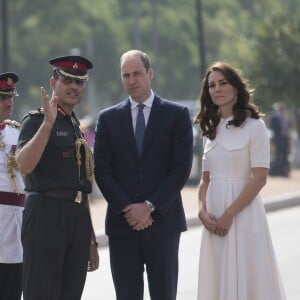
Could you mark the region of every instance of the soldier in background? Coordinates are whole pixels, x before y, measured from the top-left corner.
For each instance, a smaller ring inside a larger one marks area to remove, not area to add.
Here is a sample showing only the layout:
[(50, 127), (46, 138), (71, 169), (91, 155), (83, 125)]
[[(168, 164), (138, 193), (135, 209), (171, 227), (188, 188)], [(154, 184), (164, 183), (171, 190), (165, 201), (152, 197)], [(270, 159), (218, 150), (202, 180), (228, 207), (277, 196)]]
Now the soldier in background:
[(15, 153), (20, 126), (17, 122), (9, 120), (12, 116), (14, 97), (18, 95), (15, 84), (18, 80), (18, 74), (10, 72), (0, 74), (0, 299), (7, 300), (20, 300), (22, 291), (21, 287), (22, 277), (22, 264), (23, 256), (21, 240), (21, 230), (22, 214), (25, 202), (25, 196), (23, 179), (17, 168), (15, 160)]
[(270, 116), (270, 128), (272, 131), (272, 142), (274, 146), (274, 156), (271, 165), (269, 173), (270, 175), (288, 177), (290, 170), (289, 155), (291, 146), (290, 135), (290, 130), (291, 124), (284, 104), (279, 102), (273, 104), (273, 110)]

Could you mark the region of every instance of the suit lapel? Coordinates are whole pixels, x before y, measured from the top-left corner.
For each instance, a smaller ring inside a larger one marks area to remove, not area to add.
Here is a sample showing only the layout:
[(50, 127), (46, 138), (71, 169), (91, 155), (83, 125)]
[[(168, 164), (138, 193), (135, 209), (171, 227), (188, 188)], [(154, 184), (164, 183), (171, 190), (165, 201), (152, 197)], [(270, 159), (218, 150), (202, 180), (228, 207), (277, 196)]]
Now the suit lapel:
[(124, 131), (124, 133), (127, 138), (129, 146), (136, 156), (138, 154), (134, 135), (134, 131), (132, 123), (131, 108), (130, 102), (128, 98), (127, 100), (126, 99), (120, 106), (121, 113), (120, 115), (120, 126), (121, 126), (120, 130)]
[(155, 97), (152, 106), (147, 126), (146, 129), (143, 144), (141, 156), (145, 150), (153, 137), (153, 136), (157, 130), (156, 130), (159, 125), (159, 121), (160, 119), (161, 121), (163, 112), (161, 100), (156, 95)]

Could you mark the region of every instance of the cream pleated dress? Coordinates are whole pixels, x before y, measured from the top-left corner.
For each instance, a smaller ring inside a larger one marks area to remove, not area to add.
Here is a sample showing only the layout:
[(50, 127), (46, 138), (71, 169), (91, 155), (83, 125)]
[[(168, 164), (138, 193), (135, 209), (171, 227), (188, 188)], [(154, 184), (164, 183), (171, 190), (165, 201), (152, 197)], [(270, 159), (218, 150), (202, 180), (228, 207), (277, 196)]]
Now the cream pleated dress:
[[(211, 233), (204, 228), (201, 243), (199, 269), (198, 300), (281, 300), (286, 299), (271, 239), (263, 203), (258, 195), (250, 204), (235, 217), (228, 233), (225, 237), (220, 237)], [(214, 141), (204, 138), (203, 171), (210, 171), (210, 181), (206, 198), (206, 205), (207, 211), (213, 214), (217, 218), (221, 216), (226, 209), (239, 195), (251, 177), (251, 168), (256, 167), (269, 168), (269, 140), (265, 123), (261, 120), (247, 118), (242, 127), (225, 126), (232, 117), (227, 119), (222, 119), (217, 129), (217, 135)]]

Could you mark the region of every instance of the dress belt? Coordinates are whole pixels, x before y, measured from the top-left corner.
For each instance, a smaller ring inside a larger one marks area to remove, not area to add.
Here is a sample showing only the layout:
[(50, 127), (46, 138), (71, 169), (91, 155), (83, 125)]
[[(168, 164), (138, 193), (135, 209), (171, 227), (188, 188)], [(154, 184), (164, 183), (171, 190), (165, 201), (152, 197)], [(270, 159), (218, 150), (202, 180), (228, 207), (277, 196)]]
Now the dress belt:
[(4, 205), (8, 205), (24, 207), (26, 199), (26, 195), (24, 194), (19, 194), (17, 193), (0, 191), (0, 204)]
[(35, 191), (30, 191), (28, 194), (31, 196), (42, 196), (46, 198), (52, 198), (70, 201), (75, 203), (82, 204), (86, 203), (87, 201), (87, 193), (81, 192), (82, 191), (68, 190), (59, 189), (57, 190), (43, 191), (39, 192)]

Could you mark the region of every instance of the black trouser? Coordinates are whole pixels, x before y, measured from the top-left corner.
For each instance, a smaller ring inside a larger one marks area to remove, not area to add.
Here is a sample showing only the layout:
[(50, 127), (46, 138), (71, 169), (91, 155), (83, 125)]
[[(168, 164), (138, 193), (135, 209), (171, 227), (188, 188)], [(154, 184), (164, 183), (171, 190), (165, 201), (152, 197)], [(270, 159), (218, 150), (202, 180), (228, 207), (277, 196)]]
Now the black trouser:
[(22, 291), (21, 285), (22, 279), (22, 263), (12, 264), (10, 264), (0, 263), (0, 299), (3, 300), (20, 300)]
[(109, 244), (111, 268), (116, 294), (116, 300), (142, 300), (144, 291), (144, 279), (143, 281), (144, 266), (146, 267), (148, 282), (150, 296), (152, 300), (175, 300), (177, 292), (178, 270), (178, 253), (180, 233), (173, 234), (162, 238), (154, 238), (142, 232), (138, 232), (130, 237), (125, 237), (109, 236)]
[(23, 294), (24, 300), (80, 300), (86, 277), (89, 254), (89, 247), (91, 235), (91, 222), (88, 209), (85, 204), (78, 204), (70, 201), (39, 196), (29, 196), (26, 203), (24, 211), (22, 230), (22, 239), (24, 256), (23, 283)]

